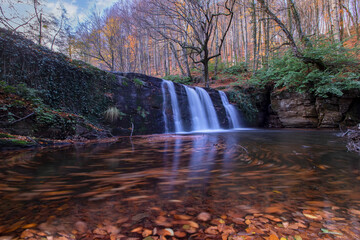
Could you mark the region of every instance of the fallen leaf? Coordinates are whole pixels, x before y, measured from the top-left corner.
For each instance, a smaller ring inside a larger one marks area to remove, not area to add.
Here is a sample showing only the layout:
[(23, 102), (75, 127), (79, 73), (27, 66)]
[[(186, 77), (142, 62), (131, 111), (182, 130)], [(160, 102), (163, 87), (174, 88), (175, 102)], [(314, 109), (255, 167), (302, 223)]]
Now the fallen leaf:
[(107, 233), (104, 229), (100, 228), (96, 228), (93, 232), (94, 234), (101, 235), (107, 235)]
[(199, 224), (197, 224), (197, 223), (192, 221), (188, 221), (188, 223), (191, 227), (195, 228), (199, 228)]
[(152, 230), (146, 229), (144, 229), (142, 233), (142, 236), (145, 238), (151, 235), (152, 234)]
[(190, 220), (191, 218), (191, 216), (185, 215), (174, 215), (174, 218), (180, 220)]
[(174, 233), (176, 237), (180, 238), (184, 238), (186, 235), (186, 233), (185, 232), (177, 231)]
[(269, 237), (269, 240), (279, 240), (278, 236), (277, 236), (273, 234), (272, 233)]
[(203, 221), (205, 222), (210, 220), (211, 219), (211, 215), (209, 213), (205, 212), (201, 212), (197, 217), (198, 220)]
[(143, 227), (139, 226), (141, 227), (134, 228), (136, 229), (131, 230), (131, 232), (136, 233), (141, 233), (143, 229)]
[(22, 226), (23, 229), (33, 228), (37, 226), (37, 224), (36, 223), (33, 223), (29, 224)]
[(169, 232), (170, 235), (168, 236), (174, 236), (174, 231), (170, 228), (165, 228), (164, 230), (168, 232)]
[(208, 227), (205, 231), (205, 233), (213, 235), (217, 235), (219, 233), (217, 227), (213, 226)]
[(333, 231), (329, 231), (328, 229), (324, 229), (322, 228), (321, 230), (323, 233), (337, 235), (344, 235), (342, 233)]
[(34, 236), (34, 233), (28, 229), (24, 231), (23, 231), (20, 237), (21, 238), (26, 239), (24, 238), (29, 238)]

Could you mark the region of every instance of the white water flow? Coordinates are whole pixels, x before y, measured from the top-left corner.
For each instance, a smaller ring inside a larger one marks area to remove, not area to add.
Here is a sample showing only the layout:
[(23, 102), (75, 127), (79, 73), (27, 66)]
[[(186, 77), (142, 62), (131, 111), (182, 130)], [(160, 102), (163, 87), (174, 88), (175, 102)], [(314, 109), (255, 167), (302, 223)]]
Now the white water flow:
[(192, 88), (185, 86), (184, 85), (187, 94), (191, 116), (192, 126), (192, 131), (196, 131), (207, 130), (209, 129), (209, 125), (208, 120), (206, 116), (205, 110), (204, 110), (206, 106), (203, 106), (201, 102), (200, 98), (197, 92)]
[(198, 87), (195, 87), (195, 89), (199, 96), (202, 104), (204, 106), (207, 117), (210, 127), (210, 129), (220, 129), (219, 121), (216, 113), (215, 108), (211, 99), (207, 91), (202, 88)]
[(183, 125), (182, 123), (180, 109), (178, 104), (177, 95), (176, 95), (174, 83), (171, 81), (163, 80), (162, 84), (163, 102), (163, 113), (165, 125), (165, 132), (167, 133), (169, 132), (169, 128), (168, 124), (169, 122), (167, 118), (166, 111), (166, 103), (167, 99), (166, 94), (166, 86), (170, 95), (170, 99), (173, 113), (173, 117), (175, 129), (175, 132), (183, 132)]
[(224, 107), (226, 111), (227, 117), (230, 125), (231, 125), (230, 127), (235, 128), (239, 128), (242, 126), (240, 126), (238, 113), (235, 107), (229, 103), (228, 99), (225, 93), (221, 91), (219, 91), (220, 96)]
[[(184, 85), (180, 86), (185, 89), (187, 101), (181, 98), (181, 104), (188, 103), (184, 106), (179, 106), (178, 96), (177, 96), (174, 83), (170, 81), (163, 80), (161, 87), (162, 87), (163, 101), (163, 116), (165, 127), (165, 133), (174, 132), (179, 133), (187, 131), (192, 132), (221, 130), (220, 123), (214, 104), (209, 94), (205, 89), (198, 87), (193, 88)], [(226, 111), (226, 116), (229, 123), (229, 128), (240, 128), (239, 116), (236, 108), (230, 104), (226, 95), (224, 92), (219, 91), (222, 103)]]

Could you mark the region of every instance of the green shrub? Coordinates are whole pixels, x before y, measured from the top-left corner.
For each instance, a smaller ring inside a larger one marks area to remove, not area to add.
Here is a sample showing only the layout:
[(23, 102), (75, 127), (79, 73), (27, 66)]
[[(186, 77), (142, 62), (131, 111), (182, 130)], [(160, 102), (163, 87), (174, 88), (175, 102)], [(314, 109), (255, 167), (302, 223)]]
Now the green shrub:
[(256, 115), (258, 111), (256, 107), (256, 102), (255, 104), (254, 99), (251, 95), (247, 94), (240, 89), (241, 90), (232, 90), (228, 92), (229, 98), (231, 102), (235, 102), (237, 105), (241, 110), (246, 118), (250, 121), (256, 119)]
[(237, 63), (237, 64), (228, 68), (225, 68), (222, 72), (222, 73), (227, 74), (236, 75), (247, 72), (248, 71), (247, 66), (245, 62), (240, 62), (242, 63)]
[[(220, 72), (221, 72), (228, 67), (226, 63), (218, 61), (220, 62), (218, 62), (217, 71)], [(209, 72), (214, 72), (215, 70), (215, 61), (211, 61), (210, 63), (209, 61)]]
[(299, 59), (294, 57), (290, 51), (281, 56), (274, 57), (270, 62), (269, 68), (263, 68), (258, 71), (249, 82), (257, 87), (263, 87), (269, 83), (273, 83), (275, 88), (280, 88), (285, 87), (290, 90), (302, 93), (309, 92), (317, 96), (326, 97), (332, 94), (338, 96), (342, 96), (345, 90), (356, 89), (360, 89), (360, 69), (358, 60), (355, 58), (357, 49), (345, 49), (337, 50), (336, 45), (330, 44), (321, 44), (315, 48), (307, 49), (304, 56), (321, 59), (326, 64), (327, 68), (325, 71), (321, 71), (311, 64), (306, 64)]

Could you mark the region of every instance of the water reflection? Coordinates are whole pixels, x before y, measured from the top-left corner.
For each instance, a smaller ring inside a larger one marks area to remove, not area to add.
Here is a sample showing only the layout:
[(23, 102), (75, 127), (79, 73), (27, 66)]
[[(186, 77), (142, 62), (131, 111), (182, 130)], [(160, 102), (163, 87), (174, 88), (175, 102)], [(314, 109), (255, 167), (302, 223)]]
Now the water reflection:
[[(248, 131), (189, 135), (134, 137), (131, 142), (125, 138), (114, 144), (63, 148), (58, 150), (29, 151), (3, 155), (4, 164), (0, 166), (0, 234), (11, 233), (20, 234), (26, 224), (51, 224), (55, 217), (58, 225), (68, 224), (67, 229), (70, 233), (75, 222), (86, 219), (93, 227), (106, 221), (112, 222), (127, 236), (133, 236), (131, 230), (140, 225), (144, 224), (151, 228), (158, 226), (163, 219), (158, 216), (166, 216), (168, 222), (172, 222), (171, 227), (177, 228), (171, 219), (175, 214), (190, 215), (196, 221), (196, 215), (202, 211), (210, 212), (214, 218), (223, 216), (241, 232), (247, 227), (253, 231), (261, 225), (264, 237), (268, 233), (264, 229), (281, 232), (286, 237), (285, 231), (291, 231), (285, 227), (279, 228), (279, 223), (292, 226), (291, 232), (304, 234), (310, 239), (315, 239), (310, 235), (325, 229), (340, 231), (344, 239), (357, 239), (352, 237), (360, 232), (359, 217), (360, 213), (359, 156), (346, 151), (345, 145), (331, 132), (301, 131)], [(251, 226), (245, 222), (246, 218), (266, 218)], [(128, 218), (124, 223), (118, 219)]]

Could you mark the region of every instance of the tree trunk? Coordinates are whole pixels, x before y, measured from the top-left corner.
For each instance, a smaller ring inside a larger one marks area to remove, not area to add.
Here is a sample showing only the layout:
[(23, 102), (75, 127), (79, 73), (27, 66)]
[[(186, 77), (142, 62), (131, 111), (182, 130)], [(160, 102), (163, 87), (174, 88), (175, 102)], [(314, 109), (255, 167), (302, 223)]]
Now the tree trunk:
[(358, 9), (357, 0), (354, 0), (354, 4), (355, 18), (355, 26), (357, 37), (358, 42), (360, 39), (359, 21), (359, 16)]
[(208, 63), (209, 65), (209, 60), (207, 59), (206, 61), (206, 59), (202, 62), (203, 64), (203, 75), (205, 83), (205, 88), (209, 88), (210, 87), (209, 80), (209, 68)]
[[(216, 51), (217, 52), (219, 51), (218, 47), (219, 45), (219, 41), (218, 30), (216, 27), (215, 32), (215, 39), (216, 37), (215, 43), (216, 41), (215, 45)], [(219, 58), (218, 56), (215, 60), (214, 72), (214, 76), (216, 76), (218, 73), (218, 68)]]
[[(291, 4), (291, 0), (287, 0), (287, 24), (289, 31), (292, 34), (293, 33), (292, 18)], [(267, 5), (267, 2), (266, 3)]]
[[(264, 26), (265, 44), (265, 49), (264, 64), (265, 68), (267, 68), (269, 67), (269, 63), (270, 45), (270, 25), (269, 20), (267, 17), (266, 19), (265, 12), (263, 18), (265, 18)], [(265, 2), (268, 3), (268, 1)]]
[(177, 52), (175, 48), (175, 47), (171, 41), (170, 43), (170, 47), (172, 51), (173, 55), (175, 59), (173, 60), (176, 60), (177, 65), (178, 65), (182, 75), (185, 76), (185, 72), (182, 66), (178, 57)]
[(342, 42), (341, 29), (340, 24), (339, 7), (338, 0), (331, 0), (332, 6), (331, 4), (332, 12), (332, 16), (334, 16), (335, 22), (335, 27), (334, 25), (335, 33), (334, 31), (335, 39), (336, 41), (340, 43)]
[(252, 10), (251, 8), (252, 14), (252, 29), (253, 47), (253, 73), (254, 75), (257, 69), (257, 22), (256, 9), (256, 5), (255, 0), (252, 0), (251, 7), (252, 5)]
[(245, 64), (247, 68), (248, 66), (248, 60), (249, 56), (248, 51), (248, 36), (247, 21), (247, 17), (245, 4), (244, 3), (243, 12), (244, 20), (244, 25), (242, 20), (241, 22), (242, 26), (242, 35), (244, 46), (244, 50)]
[(38, 44), (41, 45), (42, 43), (42, 13), (40, 13), (39, 22), (39, 33)]
[(185, 64), (187, 75), (192, 81), (192, 79), (191, 71), (188, 59), (187, 50), (188, 49), (184, 48), (182, 49), (183, 53), (183, 59)]
[(293, 0), (289, 0), (290, 5), (294, 20), (295, 20), (296, 28), (299, 35), (301, 41), (305, 47), (312, 47), (312, 45), (310, 41), (303, 32), (301, 24), (300, 16), (299, 15), (294, 2)]

